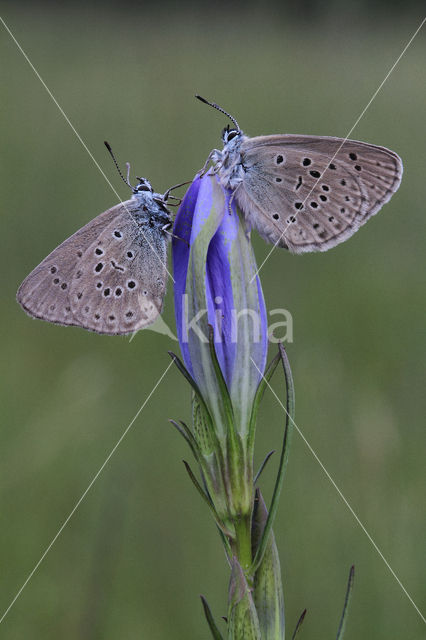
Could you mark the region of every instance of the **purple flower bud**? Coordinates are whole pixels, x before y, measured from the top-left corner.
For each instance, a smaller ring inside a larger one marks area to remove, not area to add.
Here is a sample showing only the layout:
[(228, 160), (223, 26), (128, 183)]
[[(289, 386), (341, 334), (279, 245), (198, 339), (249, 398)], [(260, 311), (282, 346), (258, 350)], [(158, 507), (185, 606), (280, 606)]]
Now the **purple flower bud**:
[(177, 214), (174, 227), (173, 258), (175, 309), (177, 332), (185, 365), (197, 384), (216, 424), (220, 438), (223, 419), (220, 395), (209, 348), (209, 324), (213, 329), (216, 354), (232, 401), (236, 428), (241, 436), (245, 436), (254, 397), (261, 375), (264, 371), (267, 353), (267, 329), (265, 304), (248, 232), (243, 219), (229, 193), (222, 188), (215, 176), (205, 175), (194, 180), (187, 192)]

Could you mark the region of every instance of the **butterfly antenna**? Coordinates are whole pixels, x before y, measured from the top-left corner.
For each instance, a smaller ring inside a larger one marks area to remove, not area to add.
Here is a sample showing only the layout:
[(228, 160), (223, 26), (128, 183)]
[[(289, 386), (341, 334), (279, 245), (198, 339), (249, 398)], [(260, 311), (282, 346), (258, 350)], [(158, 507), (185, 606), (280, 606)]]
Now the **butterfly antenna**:
[(242, 131), (241, 130), (236, 119), (221, 107), (215, 103), (210, 102), (204, 98), (197, 94), (194, 96), (202, 102), (216, 109), (221, 112), (229, 118), (233, 123), (236, 127), (238, 131)]
[(130, 164), (126, 162), (127, 172), (127, 180), (124, 176), (120, 168), (110, 145), (107, 141), (104, 141), (104, 143), (113, 160), (119, 174), (123, 181), (133, 190), (133, 188), (129, 181)]

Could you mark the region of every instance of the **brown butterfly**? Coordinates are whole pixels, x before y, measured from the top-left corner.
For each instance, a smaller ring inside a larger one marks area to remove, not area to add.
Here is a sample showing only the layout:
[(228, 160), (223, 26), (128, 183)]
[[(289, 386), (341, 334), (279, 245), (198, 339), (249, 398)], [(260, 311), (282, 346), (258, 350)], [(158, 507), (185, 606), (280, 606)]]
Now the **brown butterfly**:
[(219, 106), (197, 96), (202, 101), (227, 115), (235, 126), (223, 129), (222, 137), (224, 145), (222, 151), (214, 149), (209, 156), (206, 165), (211, 161), (223, 187), (232, 190), (236, 201), (251, 226), (255, 228), (267, 242), (286, 248), (295, 253), (327, 250), (350, 237), (387, 202), (399, 187), (403, 169), (401, 160), (396, 153), (386, 148), (356, 141), (332, 137), (285, 134), (250, 138), (242, 132), (236, 120)]
[(150, 182), (144, 178), (138, 178), (139, 182), (134, 188), (129, 184), (129, 166), (126, 180), (116, 163), (120, 175), (133, 192), (132, 198), (103, 212), (63, 242), (36, 267), (22, 283), (17, 293), (17, 301), (29, 315), (57, 324), (76, 326), (103, 334), (128, 334), (153, 323), (162, 310), (167, 278), (167, 246), (172, 224), (172, 217), (166, 206), (171, 190), (177, 187), (172, 187), (162, 195), (154, 192)]

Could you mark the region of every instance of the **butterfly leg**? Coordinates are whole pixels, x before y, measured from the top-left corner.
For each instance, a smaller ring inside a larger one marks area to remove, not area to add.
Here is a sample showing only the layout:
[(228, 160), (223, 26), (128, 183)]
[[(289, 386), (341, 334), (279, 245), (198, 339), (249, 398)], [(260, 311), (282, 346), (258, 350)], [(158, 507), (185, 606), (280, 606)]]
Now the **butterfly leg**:
[(221, 159), (222, 154), (221, 150), (213, 149), (208, 156), (203, 168), (196, 174), (201, 178), (206, 174), (208, 166), (211, 161), (214, 166), (213, 169), (216, 174), (219, 169), (219, 163)]
[(231, 197), (228, 204), (228, 210), (230, 215), (232, 215), (232, 204), (236, 194), (238, 190), (241, 185), (241, 182), (235, 189), (232, 193)]
[(188, 248), (190, 246), (187, 240), (173, 233), (168, 230), (169, 224), (167, 224), (163, 226), (161, 230), (165, 233), (169, 235), (171, 237), (175, 239), (180, 240), (184, 242), (188, 245)]

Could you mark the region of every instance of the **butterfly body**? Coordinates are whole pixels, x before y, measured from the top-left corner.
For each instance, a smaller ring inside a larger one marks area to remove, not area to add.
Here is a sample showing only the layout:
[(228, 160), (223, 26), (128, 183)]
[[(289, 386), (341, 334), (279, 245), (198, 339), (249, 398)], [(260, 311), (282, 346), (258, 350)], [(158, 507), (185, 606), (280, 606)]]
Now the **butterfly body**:
[(222, 132), (223, 150), (212, 150), (209, 158), (223, 187), (231, 190), (250, 227), (254, 227), (267, 242), (286, 248), (295, 253), (327, 250), (350, 237), (391, 198), (399, 186), (403, 169), (401, 160), (396, 153), (386, 148), (362, 142), (334, 137), (285, 134), (249, 137), (242, 132), (235, 119), (217, 105), (200, 98), (204, 102), (224, 113), (233, 121), (235, 128), (226, 127)]
[(152, 323), (161, 312), (165, 293), (167, 276), (167, 246), (170, 235), (167, 230), (173, 221), (162, 195), (155, 193), (147, 180), (140, 179), (140, 184), (133, 189), (133, 197), (128, 201), (121, 203), (102, 213), (63, 242), (38, 265), (21, 284), (17, 294), (17, 300), (29, 315), (58, 324), (77, 326), (100, 333), (112, 335), (131, 333)]

